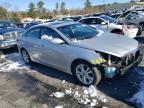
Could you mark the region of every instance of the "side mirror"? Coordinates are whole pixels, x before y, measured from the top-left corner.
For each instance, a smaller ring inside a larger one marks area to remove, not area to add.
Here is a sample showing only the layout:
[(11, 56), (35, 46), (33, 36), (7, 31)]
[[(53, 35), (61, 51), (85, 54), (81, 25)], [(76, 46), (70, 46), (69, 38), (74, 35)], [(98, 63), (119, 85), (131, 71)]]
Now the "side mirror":
[(55, 38), (51, 40), (51, 43), (56, 44), (64, 44), (65, 43), (62, 39), (58, 38)]
[(41, 40), (48, 40), (48, 41), (52, 40), (52, 36), (43, 35), (42, 37), (41, 35)]
[(103, 22), (100, 24), (105, 25), (106, 25), (106, 22)]

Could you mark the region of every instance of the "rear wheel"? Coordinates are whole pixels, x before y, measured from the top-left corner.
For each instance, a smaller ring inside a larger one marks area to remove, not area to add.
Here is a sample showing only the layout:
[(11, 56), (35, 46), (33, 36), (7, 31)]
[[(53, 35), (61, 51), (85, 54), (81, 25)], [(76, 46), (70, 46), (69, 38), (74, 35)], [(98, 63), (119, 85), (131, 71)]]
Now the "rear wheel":
[(21, 52), (22, 57), (24, 61), (26, 64), (30, 64), (31, 62), (30, 56), (29, 56), (28, 52), (24, 49), (22, 49)]
[(74, 76), (79, 83), (84, 86), (89, 86), (93, 84), (97, 84), (96, 85), (100, 82), (101, 78), (101, 74), (99, 70), (95, 67), (92, 66), (92, 65), (85, 61), (80, 61), (75, 63), (74, 63), (72, 67), (72, 72)]
[(111, 33), (123, 35), (125, 34), (120, 30), (113, 30)]

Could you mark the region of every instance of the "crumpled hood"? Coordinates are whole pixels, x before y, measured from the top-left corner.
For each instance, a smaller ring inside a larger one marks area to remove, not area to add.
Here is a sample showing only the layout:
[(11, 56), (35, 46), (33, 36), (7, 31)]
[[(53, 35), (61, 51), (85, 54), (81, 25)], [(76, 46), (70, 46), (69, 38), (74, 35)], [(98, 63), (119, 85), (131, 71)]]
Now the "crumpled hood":
[(90, 39), (82, 40), (80, 42), (76, 42), (75, 45), (81, 47), (93, 50), (98, 51), (109, 54), (119, 57), (122, 57), (130, 53), (135, 52), (138, 48), (138, 42), (135, 40), (128, 37), (115, 34), (109, 33), (105, 33), (107, 32), (103, 33), (99, 36), (94, 37)]

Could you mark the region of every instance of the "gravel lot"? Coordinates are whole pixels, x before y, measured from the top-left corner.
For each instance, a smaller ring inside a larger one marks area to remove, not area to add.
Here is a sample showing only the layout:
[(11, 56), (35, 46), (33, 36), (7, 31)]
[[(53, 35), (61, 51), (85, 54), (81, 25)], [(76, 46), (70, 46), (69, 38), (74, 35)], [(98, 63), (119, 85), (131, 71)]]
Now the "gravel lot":
[[(11, 49), (7, 51), (4, 51), (4, 55), (5, 57), (0, 60), (0, 108), (55, 108), (56, 106), (60, 106), (57, 108), (90, 108), (94, 106), (92, 102), (92, 101), (85, 105), (74, 95), (72, 93), (68, 95), (68, 93), (67, 95), (64, 90), (69, 90), (71, 88), (74, 92), (76, 95), (76, 91), (81, 92), (83, 88), (79, 86), (75, 81), (72, 76), (65, 73), (45, 66), (35, 63), (31, 65), (25, 65), (21, 58), (16, 49)], [(132, 100), (132, 97), (139, 91), (140, 85), (144, 80), (144, 59), (141, 64), (137, 67), (128, 71), (124, 76), (110, 80), (105, 80), (107, 79), (102, 80), (101, 82), (95, 90), (99, 91), (98, 95), (99, 101), (98, 101), (96, 106), (99, 107), (106, 107), (113, 108), (120, 107), (118, 108), (136, 107), (140, 107), (140, 103), (139, 105), (135, 100)], [(56, 92), (65, 93), (65, 96), (59, 98), (55, 96), (50, 95)], [(104, 102), (105, 98), (107, 100)]]

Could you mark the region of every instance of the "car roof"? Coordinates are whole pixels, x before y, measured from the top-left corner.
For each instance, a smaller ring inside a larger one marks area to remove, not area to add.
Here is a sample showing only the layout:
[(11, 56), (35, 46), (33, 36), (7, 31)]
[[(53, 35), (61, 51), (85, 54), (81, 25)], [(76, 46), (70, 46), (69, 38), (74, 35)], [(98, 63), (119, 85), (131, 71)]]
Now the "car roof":
[(56, 28), (63, 26), (74, 24), (78, 23), (79, 22), (69, 21), (56, 21), (58, 22), (53, 22), (47, 23), (39, 24), (33, 27), (35, 27), (44, 26)]
[(98, 16), (89, 16), (91, 17), (86, 17), (79, 20), (80, 21), (85, 19), (94, 18), (101, 18)]

